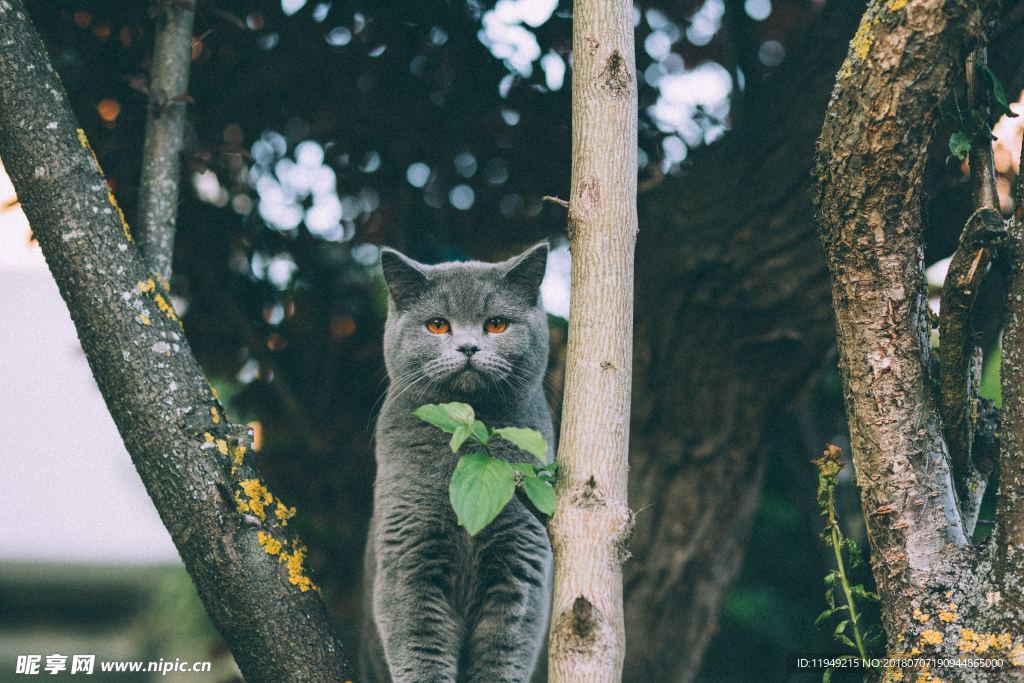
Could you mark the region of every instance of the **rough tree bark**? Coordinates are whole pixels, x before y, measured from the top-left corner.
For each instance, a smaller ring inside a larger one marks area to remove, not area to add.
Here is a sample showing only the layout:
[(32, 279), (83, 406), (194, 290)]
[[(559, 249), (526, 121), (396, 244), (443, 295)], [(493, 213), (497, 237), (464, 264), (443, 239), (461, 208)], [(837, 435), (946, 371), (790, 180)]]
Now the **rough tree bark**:
[[(1009, 567), (987, 547), (972, 548), (951, 469), (931, 366), (921, 219), (924, 168), (939, 106), (954, 85), (970, 49), (977, 45), (998, 8), (995, 2), (943, 3), (932, 0), (875, 0), (867, 9), (837, 80), (818, 147), (817, 217), (831, 277), (838, 343), (853, 454), (890, 654), (944, 657), (985, 655), (1004, 658), (1011, 668), (998, 671), (944, 669), (940, 675), (960, 680), (1009, 680), (1024, 677), (1024, 641), (1020, 608), (1011, 586), (1020, 581), (1019, 567)], [(929, 680), (934, 673), (926, 663), (905, 668)], [(995, 534), (1003, 537), (1009, 517), (1002, 515)], [(1000, 565), (1012, 571), (1000, 579)]]
[(627, 0), (575, 0), (573, 9), (572, 170), (568, 218), (569, 247), (573, 257), (568, 343), (559, 451), (558, 506), (549, 526), (555, 561), (553, 611), (549, 648), (549, 682), (621, 680), (625, 646), (622, 600), (622, 563), (633, 517), (626, 503), (633, 326), (633, 260), (637, 229), (636, 194), (637, 162), (637, 100), (632, 3)]
[(343, 681), (348, 669), (316, 589), (304, 570), (305, 549), (286, 525), (293, 512), (267, 490), (252, 468), (249, 430), (229, 423), (188, 346), (179, 321), (168, 301), (165, 281), (145, 265), (113, 196), (108, 190), (84, 133), (77, 125), (62, 88), (20, 0), (0, 1), (0, 40), (5, 56), (0, 72), (0, 154), (74, 322), (94, 376), (139, 473), (179, 551), (207, 609), (247, 678), (253, 681)]
[(171, 279), (173, 251), (181, 169), (181, 155), (186, 114), (187, 93), (192, 50), (193, 9), (171, 1), (162, 5), (156, 18), (157, 25), (152, 66), (148, 88), (149, 100), (142, 163), (142, 176), (139, 193), (139, 222), (135, 238), (155, 271), (167, 281)]
[[(720, 141), (691, 155), (692, 166), (639, 197), (641, 231), (637, 246), (638, 272), (630, 485), (630, 500), (638, 512), (631, 547), (634, 559), (624, 565), (627, 653), (624, 680), (683, 681), (696, 677), (703, 653), (716, 632), (721, 599), (740, 568), (761, 485), (762, 461), (781, 411), (798, 400), (833, 354), (834, 334), (828, 276), (814, 228), (810, 199), (814, 149), (835, 79), (865, 6), (857, 0), (829, 1), (800, 42), (787, 46), (786, 61), (773, 75), (744, 95), (738, 126)], [(1024, 4), (1008, 5), (989, 50), (994, 69), (1009, 76), (1007, 85), (1019, 85), (1022, 73), (1014, 65), (1024, 30)], [(931, 224), (941, 222), (953, 192), (929, 196)], [(930, 250), (943, 241), (951, 251), (956, 235), (931, 241)], [(795, 454), (802, 462), (812, 455)]]

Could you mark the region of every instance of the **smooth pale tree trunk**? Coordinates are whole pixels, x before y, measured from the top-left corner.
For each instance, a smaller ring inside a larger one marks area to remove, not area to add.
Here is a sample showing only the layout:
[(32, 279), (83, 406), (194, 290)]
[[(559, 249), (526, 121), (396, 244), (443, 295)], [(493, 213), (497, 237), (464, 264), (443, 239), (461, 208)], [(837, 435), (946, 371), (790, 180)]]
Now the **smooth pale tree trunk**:
[(573, 13), (572, 174), (568, 214), (568, 234), (573, 263), (565, 391), (559, 449), (558, 506), (549, 526), (555, 558), (554, 595), (549, 654), (549, 682), (616, 681), (621, 678), (625, 649), (621, 571), (633, 517), (626, 503), (632, 361), (633, 257), (636, 237), (637, 105), (632, 3), (624, 0), (576, 0)]

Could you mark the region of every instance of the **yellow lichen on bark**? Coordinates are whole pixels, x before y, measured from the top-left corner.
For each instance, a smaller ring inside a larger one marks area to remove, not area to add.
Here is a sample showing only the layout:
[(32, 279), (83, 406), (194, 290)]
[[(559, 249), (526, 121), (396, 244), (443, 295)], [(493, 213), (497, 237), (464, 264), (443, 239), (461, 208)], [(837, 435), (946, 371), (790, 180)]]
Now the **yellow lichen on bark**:
[(298, 587), (301, 592), (305, 592), (319, 589), (305, 573), (303, 562), (306, 554), (306, 548), (296, 541), (296, 546), (293, 553), (282, 552), (280, 557), (283, 562), (285, 562), (289, 573), (289, 582)]
[(266, 507), (272, 505), (274, 500), (272, 495), (259, 479), (250, 479), (239, 482), (240, 487), (246, 496), (247, 500), (236, 494), (236, 503), (238, 511), (244, 513), (251, 513), (262, 520), (266, 520)]
[(118, 203), (112, 191), (108, 190), (107, 200), (116, 211), (121, 222), (124, 234), (128, 242), (134, 242), (129, 226), (123, 212)]
[(287, 526), (289, 520), (295, 515), (297, 511), (295, 507), (289, 507), (285, 505), (278, 499), (275, 511), (275, 515), (282, 526)]
[(262, 530), (257, 533), (258, 541), (260, 544), (269, 555), (276, 556), (282, 551), (282, 543), (279, 541), (270, 534)]
[(80, 144), (90, 155), (100, 175), (105, 175), (101, 167), (97, 157), (90, 143), (86, 134), (82, 128), (78, 128), (76, 131), (77, 137)]

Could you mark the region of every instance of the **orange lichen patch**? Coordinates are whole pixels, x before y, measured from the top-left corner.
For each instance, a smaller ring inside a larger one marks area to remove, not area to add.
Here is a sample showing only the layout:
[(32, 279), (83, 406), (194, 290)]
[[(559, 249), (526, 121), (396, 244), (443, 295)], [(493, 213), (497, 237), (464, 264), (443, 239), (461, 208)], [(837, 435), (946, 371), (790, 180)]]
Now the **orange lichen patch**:
[(154, 295), (154, 300), (159, 308), (167, 317), (181, 326), (181, 321), (178, 317), (174, 309), (161, 294), (158, 293)]
[(943, 639), (942, 633), (933, 629), (923, 631), (920, 635), (920, 640), (923, 645), (938, 645), (942, 643)]
[(204, 439), (206, 443), (213, 443), (215, 439), (213, 435), (209, 432), (204, 432)]
[(950, 623), (954, 621), (958, 618), (957, 607), (956, 603), (950, 602), (946, 610), (941, 610), (937, 613), (940, 620), (946, 623)]
[(282, 562), (285, 562), (289, 573), (289, 582), (298, 587), (300, 591), (305, 592), (318, 589), (317, 587), (305, 573), (303, 564), (306, 552), (306, 548), (297, 541), (295, 541), (295, 548), (293, 553), (281, 552), (280, 558)]
[(882, 678), (883, 683), (891, 683), (904, 680), (904, 676), (902, 670), (891, 666), (883, 671)]
[(941, 679), (931, 673), (930, 667), (925, 663), (920, 670), (916, 678), (917, 683), (941, 683)]
[(913, 614), (913, 618), (921, 623), (925, 623), (931, 619), (931, 616), (924, 613), (918, 608), (915, 608)]
[(153, 277), (165, 292), (169, 292), (170, 288), (169, 284), (163, 276), (158, 273), (153, 273)]
[(224, 439), (216, 439), (216, 447), (218, 451), (223, 456), (227, 457), (228, 455), (229, 449), (227, 441)]
[(961, 652), (968, 653), (984, 654), (991, 650), (1006, 655), (1012, 665), (1017, 666), (1024, 664), (1024, 643), (1015, 643), (1013, 636), (1009, 632), (997, 633), (981, 633), (965, 628), (960, 630), (960, 636), (956, 646)]
[(215, 407), (211, 407), (210, 410), (211, 418), (214, 424), (219, 424), (221, 419), (218, 409)]
[(265, 508), (273, 503), (273, 496), (265, 486), (257, 479), (250, 479), (239, 482), (239, 485), (249, 500), (244, 500), (236, 494), (236, 502), (238, 511), (244, 513), (250, 512), (262, 520), (266, 520), (266, 512)]
[(108, 190), (108, 201), (116, 211), (120, 219), (126, 239), (130, 242), (134, 242), (130, 229), (123, 212), (119, 206), (115, 197), (112, 191)]
[(148, 315), (144, 313), (140, 313), (137, 318), (142, 324), (147, 326), (151, 325), (151, 321)]
[(295, 507), (289, 507), (285, 505), (278, 499), (275, 511), (275, 515), (282, 526), (287, 526), (289, 520), (295, 515), (297, 511)]
[(257, 533), (258, 541), (260, 544), (269, 555), (276, 556), (282, 551), (282, 543), (279, 541), (270, 534), (262, 530)]
[(141, 293), (150, 293), (154, 291), (156, 287), (156, 284), (152, 278), (150, 278), (142, 282), (138, 283), (137, 287)]
[(902, 10), (908, 4), (909, 0), (888, 0), (887, 7), (890, 11), (895, 12)]
[(236, 445), (232, 452), (232, 464), (231, 471), (233, 475), (241, 464), (242, 464), (246, 450), (244, 446), (240, 445)]

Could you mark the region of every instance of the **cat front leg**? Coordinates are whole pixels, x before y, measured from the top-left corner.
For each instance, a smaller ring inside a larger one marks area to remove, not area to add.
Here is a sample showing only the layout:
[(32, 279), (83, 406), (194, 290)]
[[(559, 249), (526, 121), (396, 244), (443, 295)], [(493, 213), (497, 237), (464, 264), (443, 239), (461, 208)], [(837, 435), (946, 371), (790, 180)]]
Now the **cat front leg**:
[(436, 562), (417, 553), (381, 564), (375, 578), (373, 590), (374, 615), (391, 678), (394, 683), (443, 683), (456, 681), (460, 648), (464, 631), (463, 625), (452, 609), (450, 594), (445, 585), (451, 578)]
[(537, 520), (526, 522), (521, 519), (495, 530), (496, 541), (482, 554), (480, 566), (481, 573), (475, 612), (470, 628), (460, 681), (467, 683), (526, 683), (531, 677), (544, 644), (549, 617), (551, 569), (551, 553), (546, 532)]

